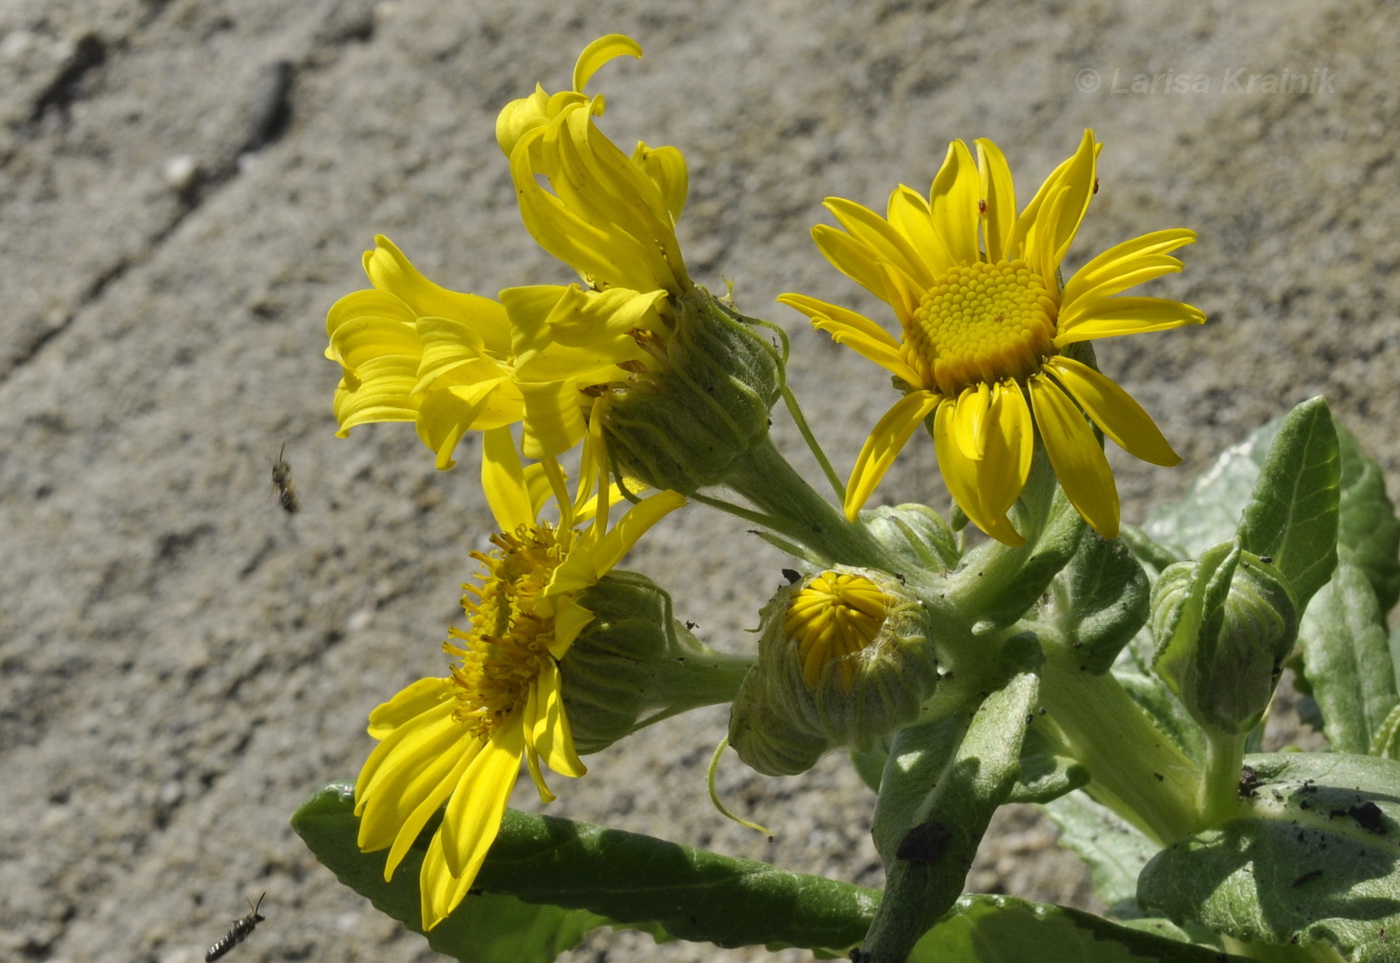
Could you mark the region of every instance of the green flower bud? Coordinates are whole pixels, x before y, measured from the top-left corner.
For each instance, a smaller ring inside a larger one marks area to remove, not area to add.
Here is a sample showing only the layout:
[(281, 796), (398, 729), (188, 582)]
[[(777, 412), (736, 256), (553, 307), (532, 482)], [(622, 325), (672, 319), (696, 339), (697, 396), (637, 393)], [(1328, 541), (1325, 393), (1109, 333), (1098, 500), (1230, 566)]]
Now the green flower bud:
[(689, 709), (731, 701), (753, 660), (720, 653), (705, 646), (673, 618), (671, 596), (643, 575), (615, 569), (579, 595), (579, 602), (594, 614), (560, 662), (564, 708), (578, 753), (593, 753), (648, 725)]
[(1181, 698), (1194, 719), (1203, 724), (1233, 735), (1247, 731), (1257, 724), (1269, 702), (1285, 661), (1296, 643), (1300, 615), (1286, 578), (1271, 564), (1241, 549), (1237, 541), (1214, 546), (1197, 560), (1169, 565), (1153, 588), (1151, 626), (1155, 647), (1153, 669)]
[(884, 506), (861, 511), (861, 521), (892, 557), (910, 566), (909, 574), (916, 572), (948, 572), (957, 565), (961, 557), (957, 536), (947, 521), (936, 510), (920, 504), (905, 504), (897, 506)]
[(609, 451), (620, 474), (639, 479), (657, 490), (672, 489), (689, 496), (700, 488), (724, 483), (733, 462), (768, 435), (769, 411), (781, 392), (782, 373), (779, 355), (753, 322), (697, 285), (674, 301), (675, 328), (657, 350), (665, 350), (665, 364), (657, 371), (639, 375), (616, 393), (603, 414), (603, 429)]
[(941, 677), (934, 646), (926, 630), (926, 609), (895, 577), (870, 569), (829, 570), (779, 591), (763, 610), (758, 663), (745, 679), (731, 711), (729, 742), (749, 766), (768, 775), (791, 775), (807, 770), (829, 748), (845, 745), (868, 751), (878, 739), (915, 721)]

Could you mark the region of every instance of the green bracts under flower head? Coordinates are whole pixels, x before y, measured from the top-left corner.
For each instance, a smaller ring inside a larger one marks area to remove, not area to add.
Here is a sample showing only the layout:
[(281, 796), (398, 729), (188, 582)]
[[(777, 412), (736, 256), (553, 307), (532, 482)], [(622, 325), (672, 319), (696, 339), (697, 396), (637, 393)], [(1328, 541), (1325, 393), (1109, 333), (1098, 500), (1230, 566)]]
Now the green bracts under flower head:
[(572, 728), (574, 743), (580, 754), (593, 753), (650, 724), (692, 708), (730, 701), (753, 660), (712, 651), (673, 619), (671, 596), (644, 575), (627, 571), (613, 571), (581, 594), (581, 601), (594, 615), (560, 662), (564, 706)]
[(607, 446), (618, 474), (639, 479), (654, 488), (669, 488), (688, 495), (703, 487), (723, 484), (737, 459), (768, 434), (770, 409), (781, 393), (782, 369), (778, 354), (754, 323), (703, 289), (695, 286), (675, 301), (675, 328), (657, 348), (666, 354), (662, 364), (615, 390), (602, 417)]

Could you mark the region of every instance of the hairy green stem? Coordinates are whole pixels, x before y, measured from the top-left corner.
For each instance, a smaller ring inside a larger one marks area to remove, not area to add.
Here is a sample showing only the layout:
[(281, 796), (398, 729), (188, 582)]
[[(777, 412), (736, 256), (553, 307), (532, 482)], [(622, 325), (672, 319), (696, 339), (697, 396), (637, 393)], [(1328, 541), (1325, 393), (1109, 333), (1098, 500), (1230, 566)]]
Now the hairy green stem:
[(1065, 748), (1090, 771), (1089, 794), (1161, 844), (1167, 844), (1200, 828), (1197, 805), (1202, 777), (1201, 771), (1142, 711), (1110, 672), (1097, 675), (1082, 670), (1054, 648), (1047, 651), (1042, 671), (1041, 703), (1062, 736)]
[(769, 516), (775, 533), (815, 552), (823, 561), (883, 568), (887, 553), (863, 525), (847, 520), (841, 508), (821, 497), (777, 450), (768, 437), (751, 447), (735, 461), (726, 484)]

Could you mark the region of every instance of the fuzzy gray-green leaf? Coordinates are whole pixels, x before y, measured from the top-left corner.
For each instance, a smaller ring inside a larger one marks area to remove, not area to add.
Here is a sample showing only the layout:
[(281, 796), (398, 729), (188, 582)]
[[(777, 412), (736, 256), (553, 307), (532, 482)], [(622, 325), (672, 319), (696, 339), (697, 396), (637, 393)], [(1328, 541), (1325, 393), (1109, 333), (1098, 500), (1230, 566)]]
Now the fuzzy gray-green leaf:
[[(627, 925), (650, 933), (729, 946), (760, 944), (772, 949), (797, 946), (836, 956), (860, 940), (880, 899), (880, 892), (829, 879), (782, 871), (766, 863), (735, 859), (645, 836), (582, 823), (508, 810), (487, 858), (475, 881), (484, 894), (514, 896), (542, 912), (540, 927), (550, 924), (577, 936), (598, 925)], [(313, 796), (293, 815), (293, 826), (320, 860), (347, 884), (411, 928), (418, 931), (418, 868), (434, 825), (430, 823), (387, 885), (382, 880), (385, 852), (360, 854), (355, 842), (358, 821), (353, 814), (353, 786), (334, 783)], [(473, 893), (451, 917), (427, 935), (434, 950), (465, 960), (491, 960), (475, 942), (479, 916), (490, 916), (489, 909), (473, 909)], [(496, 942), (512, 938), (512, 932), (492, 933)], [(516, 956), (508, 959), (554, 959), (550, 956)], [(459, 916), (471, 922), (458, 931)]]
[(1335, 750), (1366, 754), (1389, 713), (1397, 706), (1396, 678), (1384, 619), (1370, 581), (1359, 567), (1343, 560), (1330, 582), (1315, 596), (1302, 621), (1300, 632), (1307, 681), (1324, 719), (1324, 732)]
[(1244, 511), (1238, 533), (1242, 548), (1262, 558), (1267, 556), (1287, 579), (1299, 612), (1303, 611), (1312, 595), (1328, 581), (1336, 564), (1341, 466), (1336, 429), (1325, 401), (1319, 397), (1298, 405), (1285, 418), (1263, 464), (1251, 499)]
[(1248, 782), (1243, 786), (1238, 815), (1217, 827), (1176, 842), (1151, 861), (1141, 874), (1138, 895), (1144, 906), (1178, 921), (1191, 920), (1243, 940), (1331, 944), (1352, 962), (1396, 960), (1391, 934), (1400, 933), (1400, 763), (1373, 757), (1336, 753), (1295, 753), (1246, 757)]
[(1180, 930), (1162, 920), (1136, 921), (1130, 926), (1065, 907), (1033, 903), (1012, 897), (979, 894), (960, 897), (953, 910), (922, 938), (909, 956), (909, 963), (1019, 963), (1049, 961), (1073, 961), (1077, 963), (1241, 963), (1242, 958), (1224, 954), (1217, 948), (1189, 944)]

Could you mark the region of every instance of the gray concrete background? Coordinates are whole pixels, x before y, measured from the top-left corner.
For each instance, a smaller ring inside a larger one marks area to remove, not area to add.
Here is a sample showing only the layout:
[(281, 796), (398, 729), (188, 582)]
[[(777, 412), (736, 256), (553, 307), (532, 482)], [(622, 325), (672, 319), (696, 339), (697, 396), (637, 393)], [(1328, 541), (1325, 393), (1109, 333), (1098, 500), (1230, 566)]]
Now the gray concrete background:
[[(610, 100), (603, 128), (619, 143), (677, 144), (691, 161), (691, 196), (679, 233), (693, 276), (717, 289), (732, 278), (741, 308), (782, 322), (794, 339), (793, 384), (842, 471), (889, 398), (883, 375), (772, 303), (786, 289), (878, 311), (820, 258), (807, 235), (829, 193), (879, 207), (899, 180), (925, 191), (951, 138), (993, 137), (1009, 156), (1023, 200), (1091, 125), (1103, 142), (1101, 189), (1069, 258), (1070, 269), (1117, 240), (1180, 224), (1200, 232), (1184, 275), (1155, 283), (1151, 293), (1193, 301), (1211, 316), (1207, 327), (1102, 345), (1099, 359), (1155, 416), (1186, 462), (1171, 472), (1116, 459), (1127, 520), (1180, 489), (1224, 447), (1289, 405), (1321, 392), (1382, 462), (1393, 491), (1400, 471), (1397, 158), (1397, 13), (1394, 5), (1336, 0), (1085, 3), (595, 2), (7, 0), (0, 4), (0, 880), (0, 959), (193, 962), (264, 889), (266, 921), (237, 960), (426, 961), (432, 953), (321, 870), (287, 826), (288, 813), (322, 781), (354, 775), (370, 747), (364, 715), (406, 681), (441, 669), (438, 649), (489, 518), (476, 491), (476, 446), (442, 474), (406, 425), (373, 426), (336, 441), (329, 402), (339, 371), (323, 359), (325, 309), (363, 283), (358, 256), (383, 231), (439, 283), (488, 295), (505, 286), (570, 280), (524, 233), (492, 127), (497, 110), (541, 81), (560, 90), (582, 45), (611, 30), (636, 36), (647, 58), (610, 64), (594, 83)], [(720, 777), (728, 801), (779, 832), (775, 844), (725, 822), (704, 799), (703, 766), (725, 723), (717, 709), (663, 725), (594, 758), (585, 780), (556, 779), (553, 811), (877, 886), (881, 875), (866, 833), (872, 797), (835, 755), (801, 779), (762, 779), (730, 760)], [(717, 646), (741, 652), (783, 560), (728, 521), (693, 507), (658, 528), (628, 563), (676, 589), (676, 609)], [(968, 886), (1092, 906), (1076, 862), (1049, 848), (1054, 832), (1019, 809), (998, 820)], [(572, 959), (746, 959), (764, 955), (604, 932)], [(881, 492), (890, 499), (942, 501), (928, 441), (915, 445)], [(305, 507), (288, 518), (270, 497), (268, 469), (284, 442)], [(1312, 92), (1268, 93), (1250, 74), (1306, 76)], [(1133, 75), (1156, 75), (1156, 92), (1133, 92)], [(526, 779), (516, 803), (536, 805)]]

